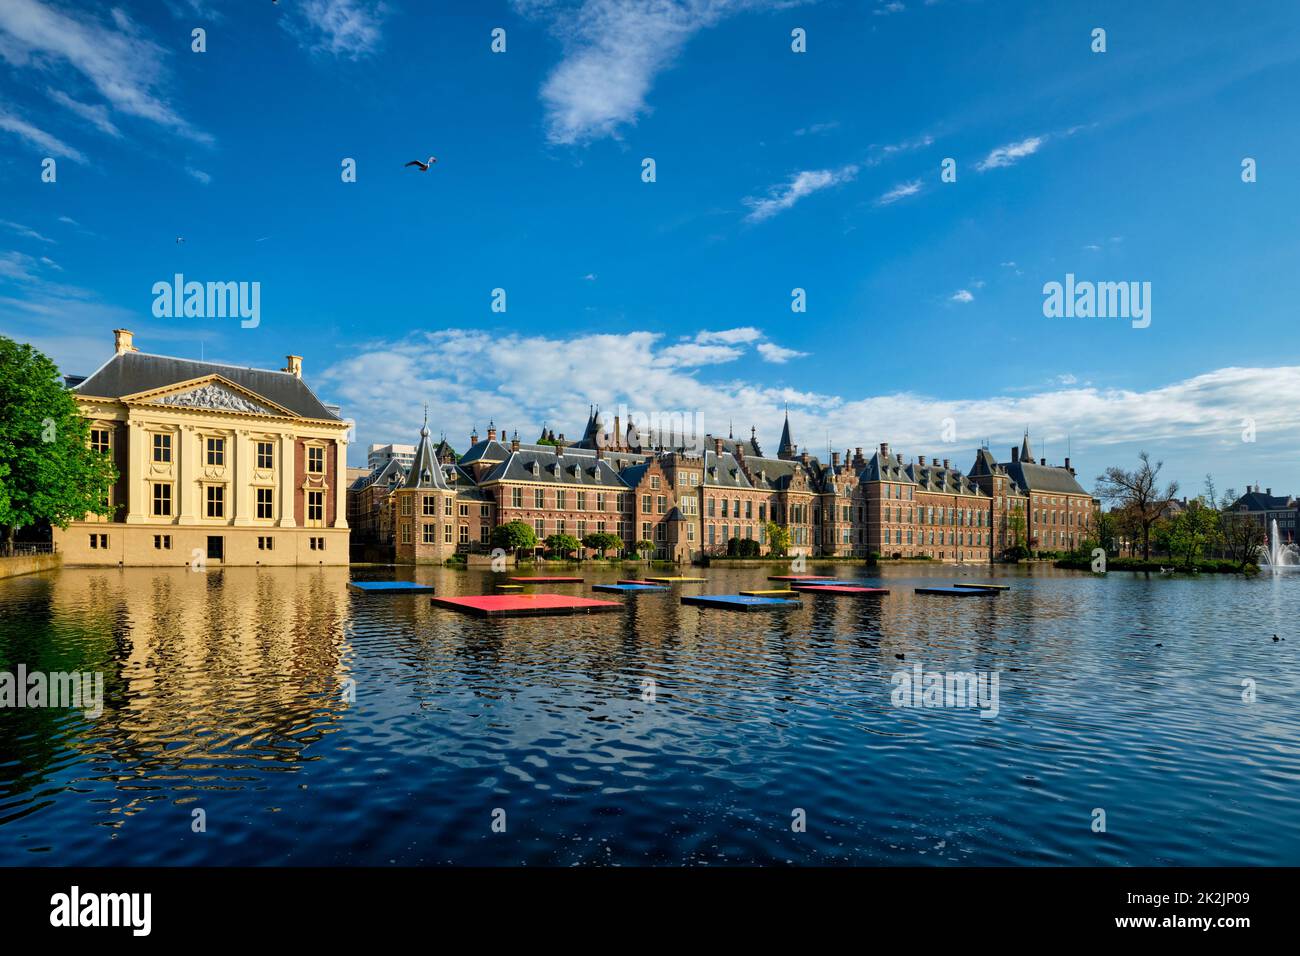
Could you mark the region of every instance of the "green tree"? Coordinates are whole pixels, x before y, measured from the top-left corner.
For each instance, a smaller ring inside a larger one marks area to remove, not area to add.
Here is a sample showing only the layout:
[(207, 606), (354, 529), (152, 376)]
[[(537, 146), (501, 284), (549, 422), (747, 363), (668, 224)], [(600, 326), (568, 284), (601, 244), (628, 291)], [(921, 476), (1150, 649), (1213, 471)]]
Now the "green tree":
[(68, 391), (54, 362), (33, 348), (0, 335), (0, 526), (4, 533), (4, 550), (11, 551), (15, 531), (43, 520), (60, 527), (91, 514), (110, 516), (113, 510), (107, 503), (107, 495), (118, 475), (109, 457), (89, 448), (87, 422), (80, 415), (73, 395)]
[(588, 533), (581, 541), (584, 546), (598, 551), (601, 558), (605, 557), (606, 551), (611, 549), (622, 550), (623, 542), (617, 535), (606, 532)]
[(792, 540), (792, 536), (789, 527), (769, 520), (765, 526), (765, 533), (769, 549), (769, 553), (775, 556), (787, 556)]
[(635, 547), (637, 551), (644, 557), (652, 553), (655, 546), (653, 541), (648, 539), (641, 539), (636, 542)]
[(493, 530), (491, 540), (493, 547), (501, 548), (507, 551), (524, 550), (533, 550), (537, 545), (536, 532), (532, 526), (521, 520), (515, 520), (498, 526)]
[(581, 542), (575, 537), (568, 534), (556, 533), (548, 536), (544, 541), (546, 548), (550, 551), (562, 557), (568, 557), (581, 546)]

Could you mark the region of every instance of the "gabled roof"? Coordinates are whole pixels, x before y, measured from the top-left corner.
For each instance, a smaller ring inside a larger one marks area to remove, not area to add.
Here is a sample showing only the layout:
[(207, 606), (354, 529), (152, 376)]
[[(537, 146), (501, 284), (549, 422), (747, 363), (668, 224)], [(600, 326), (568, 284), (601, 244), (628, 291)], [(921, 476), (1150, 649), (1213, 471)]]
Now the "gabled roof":
[(494, 467), (482, 478), (483, 482), (507, 480), (561, 484), (579, 487), (608, 488), (621, 490), (627, 487), (626, 482), (608, 462), (593, 455), (573, 455), (567, 450), (562, 454), (556, 454), (556, 449), (544, 445), (539, 450), (526, 450), (521, 446), (519, 451), (508, 453), (507, 459)]
[(1073, 474), (1063, 467), (1053, 466), (1044, 466), (1022, 460), (1017, 462), (1005, 463), (1001, 465), (1022, 491), (1064, 494), (1089, 495), (1087, 491), (1081, 487)]
[(505, 462), (511, 455), (509, 447), (499, 441), (494, 440), (483, 440), (471, 446), (459, 460), (459, 464), (466, 465), (481, 461), (487, 463)]
[(349, 489), (358, 491), (377, 483), (385, 485), (404, 482), (406, 475), (405, 468), (396, 458), (388, 460), (374, 469), (368, 474), (360, 477), (353, 482)]
[(988, 493), (984, 491), (958, 469), (933, 465), (910, 464), (905, 467), (917, 487), (917, 491), (953, 494), (971, 495), (989, 497)]
[(301, 417), (321, 420), (340, 421), (340, 416), (322, 403), (301, 379), (289, 372), (249, 368), (128, 351), (117, 354), (72, 390), (79, 395), (116, 399), (210, 376), (217, 375)]
[(880, 453), (876, 451), (868, 461), (866, 465), (859, 473), (859, 481), (864, 482), (878, 482), (883, 481), (908, 483), (915, 481), (909, 468), (893, 456), (882, 457)]
[(705, 485), (709, 487), (738, 488), (750, 488), (754, 487), (741, 468), (737, 459), (732, 453), (724, 452), (720, 457), (713, 450), (705, 451), (703, 480)]
[(1253, 512), (1279, 510), (1285, 510), (1293, 500), (1283, 496), (1276, 496), (1255, 490), (1251, 490), (1239, 497), (1233, 505), (1233, 509), (1239, 509), (1244, 507)]

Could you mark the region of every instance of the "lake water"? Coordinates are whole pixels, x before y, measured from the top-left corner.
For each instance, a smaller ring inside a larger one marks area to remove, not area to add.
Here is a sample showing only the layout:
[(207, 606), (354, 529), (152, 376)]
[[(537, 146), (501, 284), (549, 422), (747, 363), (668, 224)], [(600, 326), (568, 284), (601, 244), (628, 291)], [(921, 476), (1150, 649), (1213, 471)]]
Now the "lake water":
[[(0, 581), (0, 670), (103, 671), (106, 703), (98, 719), (75, 710), (0, 709), (0, 864), (119, 865), (268, 864), (958, 864), (1300, 864), (1300, 577), (1165, 579), (1116, 572), (1107, 577), (1045, 569), (812, 567), (892, 588), (884, 598), (806, 596), (797, 611), (739, 613), (680, 606), (679, 595), (763, 587), (786, 568), (705, 570), (711, 583), (633, 597), (593, 594), (581, 584), (546, 588), (623, 602), (625, 610), (605, 615), (487, 621), (432, 607), (428, 596), (365, 596), (346, 589), (347, 580), (403, 577), (434, 585), (440, 594), (484, 593), (500, 575), (442, 569), (67, 570)], [(925, 670), (997, 673), (998, 716), (985, 720), (975, 708), (897, 708), (890, 676), (919, 663)], [(911, 588), (964, 579), (1011, 584), (997, 597), (919, 596)], [(629, 573), (583, 570), (589, 584)], [(1094, 832), (1095, 810), (1105, 811), (1105, 832)]]

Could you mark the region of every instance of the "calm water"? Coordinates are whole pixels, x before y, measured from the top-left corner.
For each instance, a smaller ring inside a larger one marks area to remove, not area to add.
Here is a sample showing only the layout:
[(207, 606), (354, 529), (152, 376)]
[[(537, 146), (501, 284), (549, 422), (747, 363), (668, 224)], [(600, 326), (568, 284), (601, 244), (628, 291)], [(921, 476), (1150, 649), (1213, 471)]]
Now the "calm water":
[[(681, 607), (677, 593), (616, 597), (627, 609), (614, 615), (487, 622), (431, 607), (427, 596), (369, 597), (350, 593), (346, 580), (393, 576), (368, 570), (71, 570), (0, 581), (0, 670), (104, 671), (106, 708), (98, 720), (67, 710), (0, 710), (0, 863), (11, 864), (949, 864), (1300, 864), (1300, 635), (1295, 626), (1300, 578), (1186, 580), (1114, 574), (1107, 578), (1050, 570), (885, 570), (888, 598), (805, 597), (799, 611), (743, 614)], [(989, 721), (973, 710), (894, 708), (889, 675), (916, 662), (931, 670), (998, 671), (1001, 713)], [(912, 586), (950, 582), (964, 574), (1014, 585), (996, 599), (914, 596)], [(489, 590), (492, 574), (428, 568), (398, 570), (447, 594)], [(765, 570), (713, 570), (708, 591), (767, 586)], [(1107, 833), (1091, 832), (1093, 808), (1106, 810)], [(807, 832), (791, 832), (793, 809), (807, 812)], [(1256, 702), (1242, 702), (1242, 679), (1257, 681)], [(191, 832), (194, 809), (205, 811), (207, 832)], [(506, 833), (491, 831), (495, 809), (505, 810)], [(656, 682), (655, 702), (641, 700), (645, 679)], [(837, 567), (840, 577), (865, 575), (864, 568)], [(589, 582), (622, 575), (587, 571)], [(581, 585), (550, 588), (590, 595)]]

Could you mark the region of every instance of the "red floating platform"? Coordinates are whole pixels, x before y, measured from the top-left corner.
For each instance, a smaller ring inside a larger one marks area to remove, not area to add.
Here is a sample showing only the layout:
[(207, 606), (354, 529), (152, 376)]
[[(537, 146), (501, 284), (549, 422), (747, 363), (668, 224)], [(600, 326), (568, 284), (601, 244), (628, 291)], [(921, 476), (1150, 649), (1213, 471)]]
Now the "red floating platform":
[(617, 602), (603, 601), (550, 593), (524, 594), (483, 595), (456, 597), (435, 597), (431, 599), (432, 603), (449, 609), (484, 617), (513, 617), (579, 614), (623, 610), (624, 604)]
[(813, 583), (792, 583), (791, 588), (796, 591), (807, 593), (823, 593), (853, 595), (873, 595), (890, 593), (888, 589), (847, 585), (825, 585)]
[(508, 580), (515, 583), (526, 584), (559, 583), (583, 583), (584, 579), (580, 577), (562, 576), (523, 576), (519, 577), (512, 577)]

